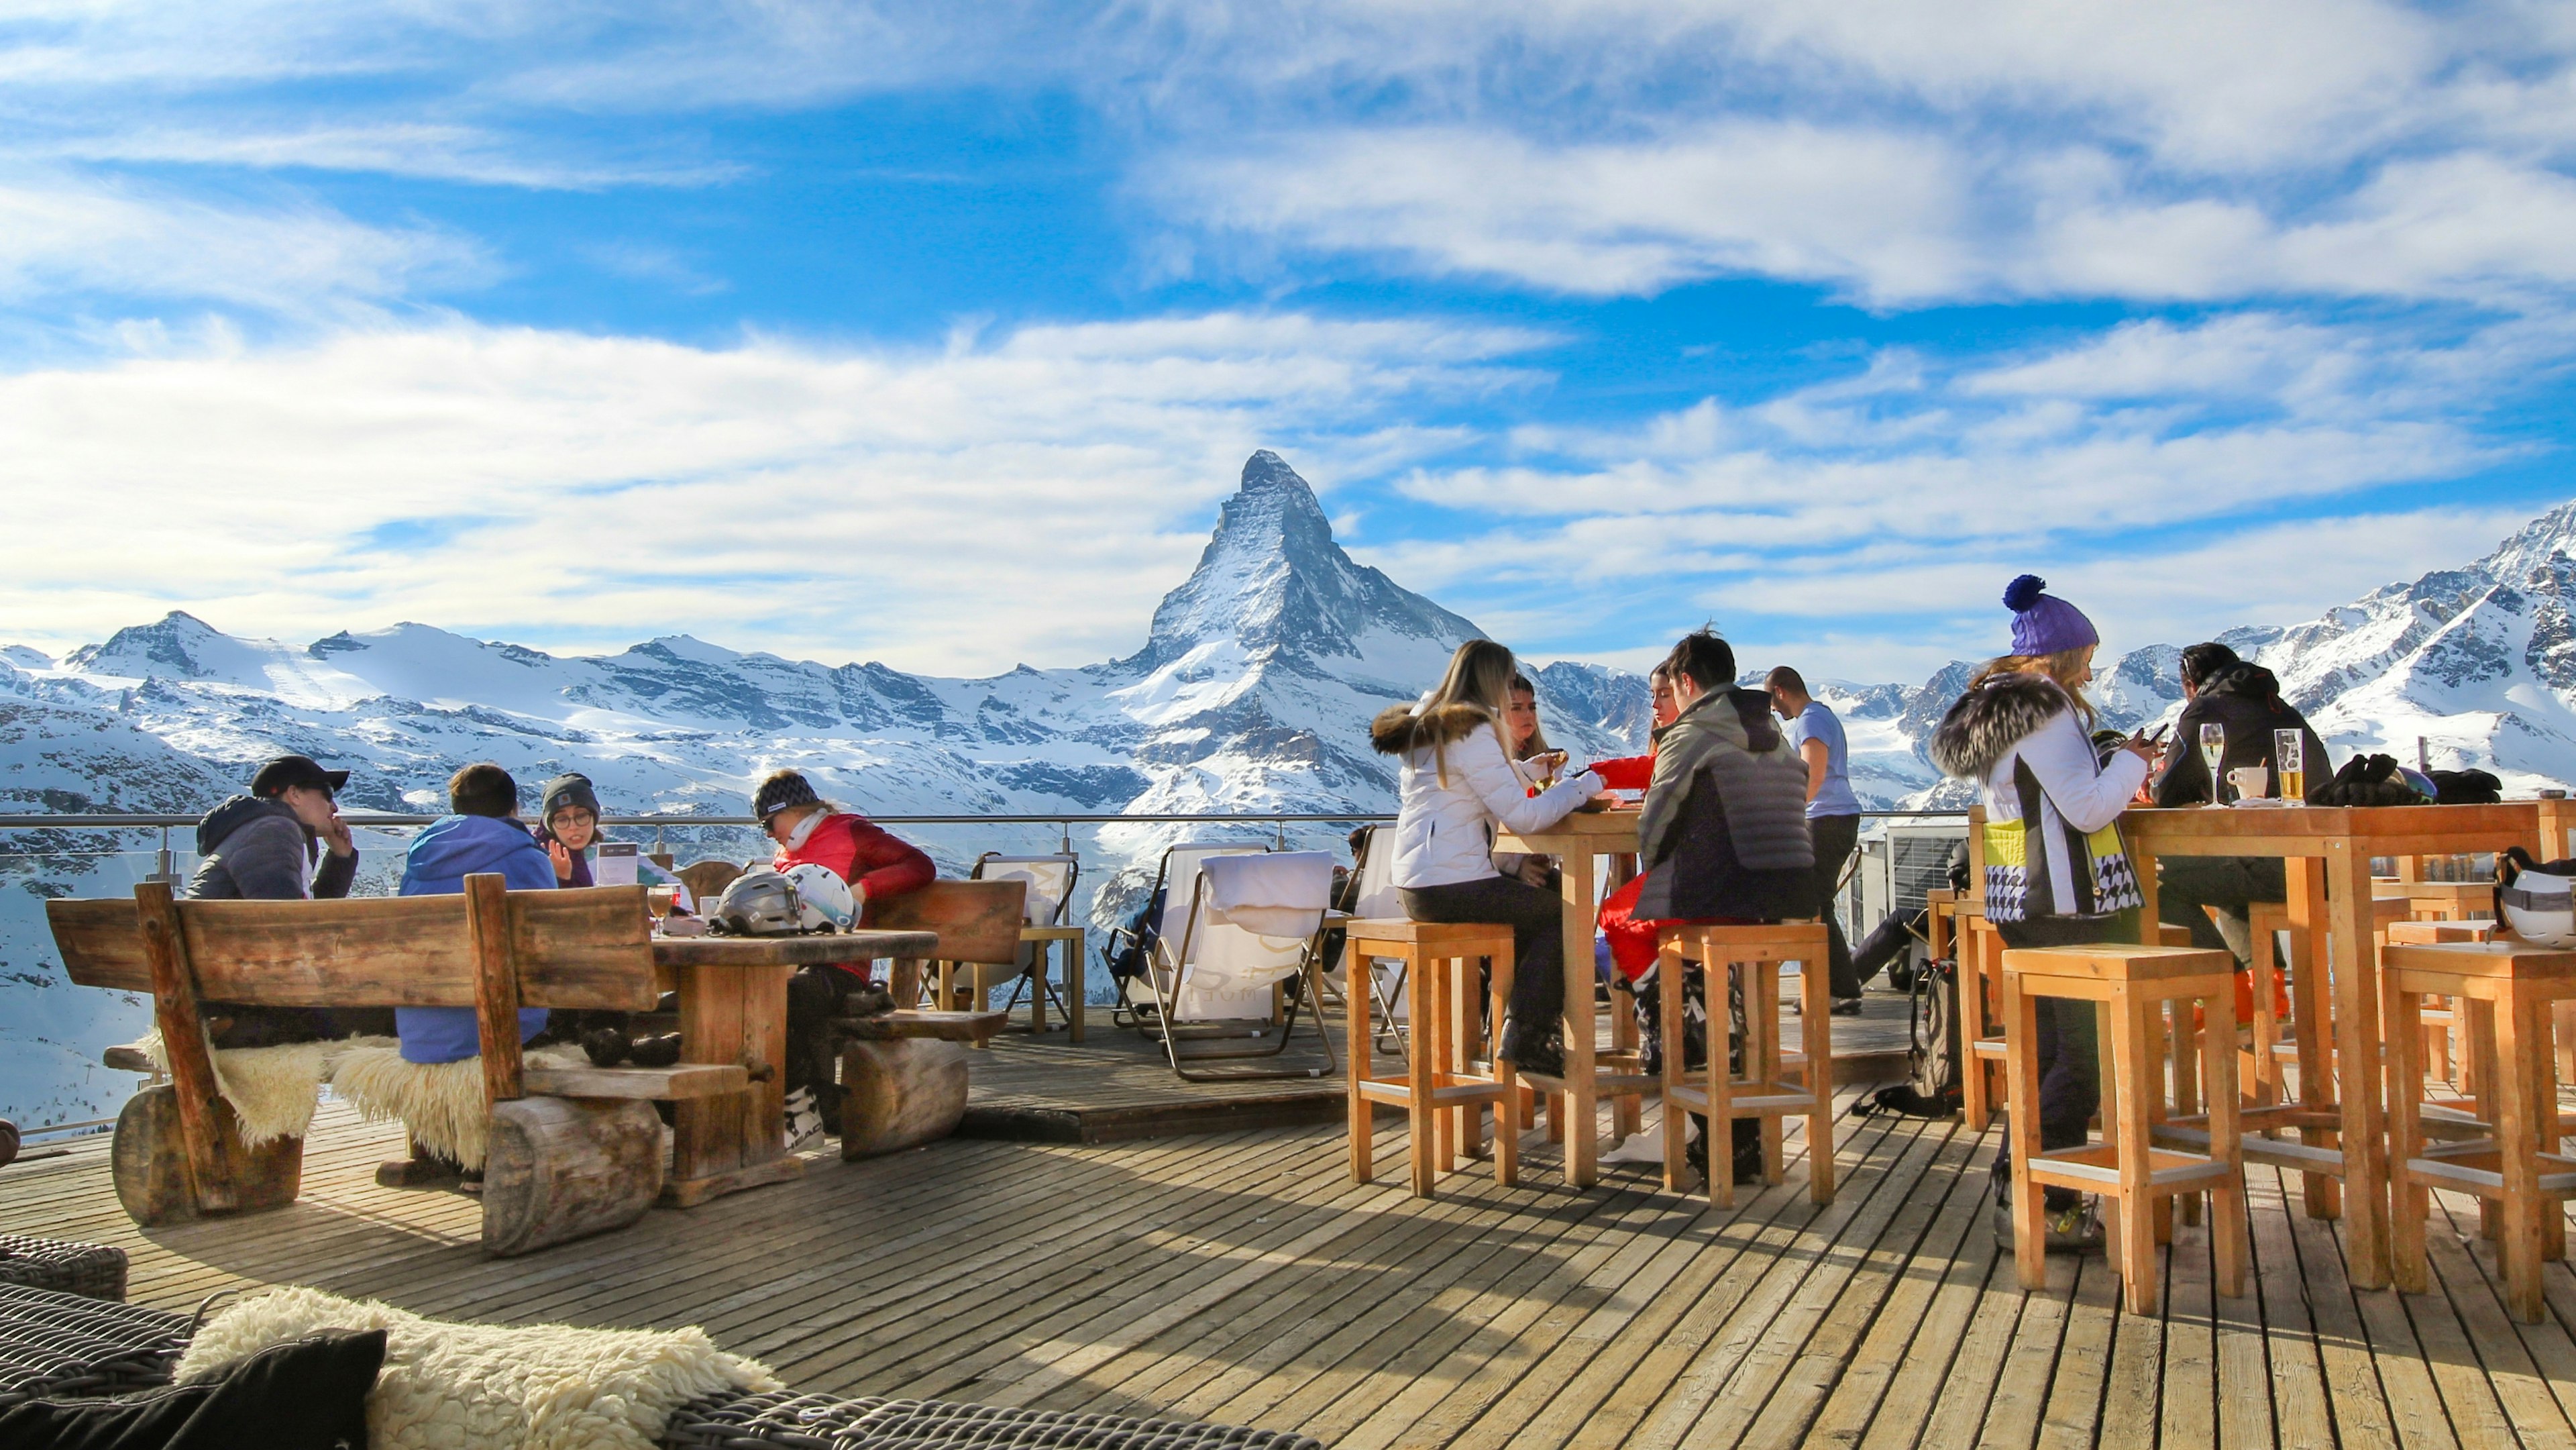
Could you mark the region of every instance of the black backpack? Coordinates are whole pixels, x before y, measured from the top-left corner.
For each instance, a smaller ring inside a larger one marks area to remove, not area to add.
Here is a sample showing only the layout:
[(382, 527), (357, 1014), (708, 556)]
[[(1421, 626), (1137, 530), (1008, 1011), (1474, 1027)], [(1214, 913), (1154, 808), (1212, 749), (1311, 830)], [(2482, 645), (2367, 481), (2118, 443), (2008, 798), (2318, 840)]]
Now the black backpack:
[(1947, 1118), (1961, 1109), (1962, 1044), (1957, 960), (1937, 958), (1926, 963), (1912, 982), (1909, 1019), (1909, 1080), (1862, 1096), (1849, 1111), (1862, 1118), (1882, 1111), (1927, 1118)]

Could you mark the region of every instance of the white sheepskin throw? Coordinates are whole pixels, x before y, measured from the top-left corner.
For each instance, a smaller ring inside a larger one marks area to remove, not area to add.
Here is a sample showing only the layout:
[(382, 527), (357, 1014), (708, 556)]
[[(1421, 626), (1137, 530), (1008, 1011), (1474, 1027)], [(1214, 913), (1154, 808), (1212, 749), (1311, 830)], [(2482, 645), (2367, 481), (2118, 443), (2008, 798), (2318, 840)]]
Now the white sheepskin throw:
[[(216, 1050), (211, 1056), (220, 1094), (232, 1109), (245, 1145), (253, 1147), (282, 1138), (302, 1138), (308, 1131), (321, 1086), (329, 1074), (332, 1058), (353, 1047), (390, 1045), (394, 1039), (361, 1037), (336, 1041), (301, 1043), (255, 1048)], [(157, 1029), (133, 1045), (166, 1074), (169, 1064)]]
[[(334, 1055), (329, 1076), (334, 1092), (352, 1102), (369, 1121), (400, 1121), (420, 1148), (456, 1162), (469, 1172), (480, 1172), (486, 1161), (489, 1116), (479, 1056), (445, 1064), (423, 1065), (403, 1060), (398, 1044), (389, 1039), (370, 1039), (367, 1044)], [(528, 1065), (570, 1067), (587, 1065), (587, 1059), (578, 1048), (550, 1048), (526, 1053)]]
[(596, 1330), (557, 1325), (514, 1327), (458, 1324), (426, 1319), (375, 1301), (354, 1301), (291, 1285), (251, 1296), (224, 1310), (195, 1335), (178, 1369), (182, 1380), (324, 1328), (388, 1331), (386, 1360), (368, 1400), (369, 1442), (380, 1450), (454, 1450), (458, 1447), (509, 1446), (538, 1450), (589, 1450), (594, 1447), (652, 1450), (674, 1408), (721, 1392), (762, 1393), (782, 1388), (766, 1366), (719, 1350), (702, 1330)]

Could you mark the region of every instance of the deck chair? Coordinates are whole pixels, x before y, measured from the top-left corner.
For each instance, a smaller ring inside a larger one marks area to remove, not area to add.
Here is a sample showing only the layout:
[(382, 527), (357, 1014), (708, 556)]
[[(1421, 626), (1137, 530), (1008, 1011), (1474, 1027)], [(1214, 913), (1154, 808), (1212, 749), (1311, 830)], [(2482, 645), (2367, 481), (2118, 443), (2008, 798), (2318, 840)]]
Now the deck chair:
[(1270, 851), (1268, 844), (1236, 842), (1185, 842), (1168, 847), (1159, 861), (1154, 882), (1137, 917), (1127, 926), (1111, 929), (1102, 948), (1102, 958), (1116, 989), (1112, 1020), (1120, 1025), (1132, 1025), (1143, 1031), (1159, 1009), (1148, 979), (1157, 948), (1169, 931), (1177, 931), (1186, 919), (1186, 901), (1174, 903), (1175, 893), (1185, 894), (1196, 876), (1199, 862), (1213, 855)]
[[(1351, 916), (1361, 919), (1403, 918), (1406, 913), (1393, 878), (1393, 851), (1383, 825), (1367, 826), (1367, 842), (1351, 907)], [(1400, 961), (1373, 962), (1368, 976), (1379, 1023), (1373, 1037), (1381, 1049), (1398, 1055), (1405, 1051), (1403, 1025), (1407, 1019), (1405, 964)]]
[[(1330, 911), (1332, 856), (1324, 852), (1273, 853), (1257, 849), (1227, 849), (1198, 855), (1186, 877), (1165, 866), (1166, 922), (1144, 977), (1155, 1002), (1149, 1037), (1160, 1042), (1175, 1073), (1189, 1081), (1319, 1077), (1339, 1070), (1320, 1005), (1321, 947)], [(1326, 1067), (1199, 1073), (1192, 1066), (1210, 1061), (1278, 1056), (1290, 1045), (1301, 1013), (1309, 1014), (1328, 1061)], [(1184, 1051), (1184, 1045), (1228, 1038), (1257, 1041), (1260, 1045)], [(1270, 1032), (1274, 988), (1288, 988), (1275, 1039)]]
[[(970, 880), (1020, 879), (1028, 882), (1024, 927), (1051, 927), (1064, 925), (1079, 873), (1079, 859), (1071, 854), (1016, 856), (989, 851), (977, 857), (970, 872)], [(1018, 968), (1010, 996), (1000, 1010), (1010, 1012), (1032, 985), (1056, 1006), (1060, 1021), (1070, 1021), (1070, 1011), (1045, 974), (1046, 944), (1024, 940), (1019, 951)], [(978, 1011), (987, 1005), (991, 983), (979, 968), (973, 976)]]

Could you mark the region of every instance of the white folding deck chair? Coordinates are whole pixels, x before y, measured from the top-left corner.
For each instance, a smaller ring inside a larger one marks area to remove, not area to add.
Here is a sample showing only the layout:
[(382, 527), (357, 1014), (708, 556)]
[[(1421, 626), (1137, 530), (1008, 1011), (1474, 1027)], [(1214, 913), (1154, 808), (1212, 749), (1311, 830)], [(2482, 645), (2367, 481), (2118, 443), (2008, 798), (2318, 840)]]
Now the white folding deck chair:
[[(1394, 885), (1391, 842), (1383, 825), (1366, 826), (1366, 843), (1350, 914), (1357, 919), (1400, 919), (1406, 915), (1398, 888)], [(1403, 1024), (1407, 1021), (1405, 966), (1401, 961), (1371, 961), (1368, 976), (1380, 1026), (1373, 1029), (1375, 1038), (1384, 1051), (1404, 1052)]]
[[(1164, 929), (1153, 945), (1144, 979), (1154, 1001), (1151, 1028), (1139, 1013), (1139, 1028), (1161, 1043), (1175, 1074), (1192, 1081), (1320, 1077), (1339, 1069), (1321, 1013), (1320, 970), (1322, 937), (1330, 911), (1332, 856), (1325, 852), (1273, 853), (1264, 848), (1235, 846), (1166, 855)], [(1290, 1045), (1300, 1012), (1309, 1012), (1326, 1057), (1325, 1067), (1197, 1073), (1191, 1065), (1211, 1061), (1279, 1056)], [(1261, 1046), (1184, 1051), (1182, 1045), (1232, 1038), (1254, 1040)], [(1289, 986), (1286, 1007), (1271, 1036), (1274, 988)], [(1301, 884), (1283, 896), (1280, 882), (1291, 876)]]
[(1141, 937), (1124, 927), (1112, 930), (1102, 953), (1114, 972), (1122, 941), (1141, 948), (1146, 969), (1135, 976), (1118, 978), (1118, 992), (1113, 1018), (1146, 1032), (1148, 1021), (1160, 1012), (1150, 979), (1157, 958), (1153, 946), (1181, 930), (1188, 917), (1187, 890), (1196, 877), (1199, 863), (1210, 856), (1240, 853), (1266, 853), (1272, 848), (1264, 842), (1183, 842), (1167, 847), (1158, 863), (1157, 872), (1146, 900), (1161, 899), (1160, 912), (1145, 922)]
[[(987, 851), (974, 861), (969, 880), (1023, 880), (1028, 883), (1023, 927), (1040, 928), (1063, 926), (1079, 874), (1078, 857), (1062, 853), (1022, 856)], [(1057, 1006), (1060, 1021), (1070, 1022), (1070, 1011), (1045, 973), (1047, 943), (1023, 940), (1011, 994), (1001, 1009), (1007, 1013), (1017, 1006), (1023, 991), (1033, 986)], [(974, 979), (977, 1011), (987, 1008), (991, 983), (981, 973), (991, 969), (977, 966)]]

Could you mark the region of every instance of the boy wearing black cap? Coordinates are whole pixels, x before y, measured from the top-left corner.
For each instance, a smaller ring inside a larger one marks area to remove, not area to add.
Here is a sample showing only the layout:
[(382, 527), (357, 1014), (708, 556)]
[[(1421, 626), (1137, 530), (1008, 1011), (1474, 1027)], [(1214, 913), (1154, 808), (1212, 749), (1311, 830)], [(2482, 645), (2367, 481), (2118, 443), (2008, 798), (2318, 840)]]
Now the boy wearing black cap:
[[(334, 899), (346, 897), (354, 880), (358, 854), (350, 830), (337, 814), (334, 793), (346, 783), (348, 772), (326, 770), (304, 755), (287, 755), (267, 762), (255, 775), (248, 794), (231, 796), (207, 815), (198, 827), (197, 848), (202, 858), (186, 893), (193, 899)], [(327, 1040), (355, 1033), (392, 1031), (391, 1012), (378, 1009), (300, 1009), (208, 1003), (206, 1013), (213, 1046), (228, 1049)]]
[(347, 782), (348, 771), (327, 771), (305, 755), (287, 755), (267, 762), (254, 777), (249, 794), (229, 797), (201, 821), (196, 844), (202, 861), (189, 883), (188, 896), (197, 899), (334, 899), (346, 896), (354, 879), (358, 856), (351, 833), (336, 811), (335, 792)]

